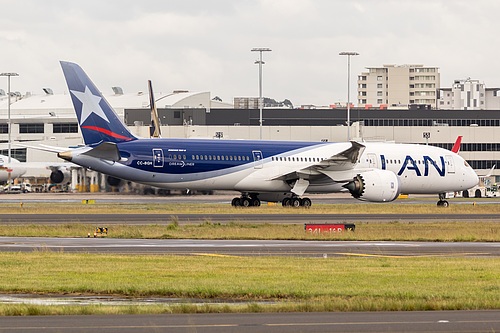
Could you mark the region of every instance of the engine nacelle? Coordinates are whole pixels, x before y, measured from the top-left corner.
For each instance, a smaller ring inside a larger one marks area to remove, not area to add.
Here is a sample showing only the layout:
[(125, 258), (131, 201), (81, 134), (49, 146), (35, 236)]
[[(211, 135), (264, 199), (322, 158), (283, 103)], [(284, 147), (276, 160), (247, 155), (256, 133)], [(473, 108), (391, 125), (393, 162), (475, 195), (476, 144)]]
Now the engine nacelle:
[(343, 186), (348, 189), (352, 196), (357, 199), (362, 200), (376, 202), (387, 202), (395, 200), (399, 196), (401, 189), (401, 183), (399, 177), (391, 171), (385, 170), (374, 169), (362, 172), (356, 175), (353, 180)]
[(111, 176), (107, 176), (106, 178), (107, 184), (113, 187), (120, 187), (123, 183), (122, 179)]
[(56, 169), (53, 169), (50, 175), (50, 179), (52, 183), (58, 184), (62, 183), (63, 184), (69, 183), (71, 179), (71, 173), (69, 169), (65, 167), (60, 167)]

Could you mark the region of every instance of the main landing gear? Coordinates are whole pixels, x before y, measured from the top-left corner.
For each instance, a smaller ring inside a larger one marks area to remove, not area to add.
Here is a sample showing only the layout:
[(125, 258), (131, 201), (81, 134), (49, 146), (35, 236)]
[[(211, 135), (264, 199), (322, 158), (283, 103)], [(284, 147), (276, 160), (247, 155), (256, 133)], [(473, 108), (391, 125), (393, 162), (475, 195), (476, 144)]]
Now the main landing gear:
[(437, 202), (437, 206), (440, 207), (449, 207), (449, 205), (448, 201), (445, 200), (445, 195), (444, 193), (440, 193), (439, 196), (439, 201)]
[[(261, 202), (256, 195), (243, 195), (240, 197), (236, 197), (232, 199), (231, 204), (234, 207), (257, 207), (261, 205)], [(309, 208), (312, 204), (311, 200), (307, 197), (303, 198), (295, 197), (285, 197), (282, 201), (283, 207), (302, 207)]]
[(231, 205), (234, 207), (257, 207), (261, 205), (261, 201), (256, 197), (244, 196), (240, 197), (236, 197), (232, 199)]
[(289, 198), (287, 197), (283, 199), (282, 203), (283, 207), (305, 207), (307, 208), (311, 206), (312, 204), (311, 200), (310, 199), (306, 197), (304, 198), (295, 197)]

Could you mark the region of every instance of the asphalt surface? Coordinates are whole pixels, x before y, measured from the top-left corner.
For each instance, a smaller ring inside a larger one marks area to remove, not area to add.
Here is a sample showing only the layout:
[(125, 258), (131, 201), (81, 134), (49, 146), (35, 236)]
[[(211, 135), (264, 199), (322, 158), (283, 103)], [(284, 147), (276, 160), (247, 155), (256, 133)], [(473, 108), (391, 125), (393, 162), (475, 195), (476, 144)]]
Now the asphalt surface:
[(417, 312), (369, 312), (347, 313), (262, 313), (240, 314), (179, 314), (159, 315), (61, 316), (5, 317), (0, 318), (0, 332), (118, 332), (122, 333), (135, 332), (236, 332), (240, 333), (269, 332), (391, 332), (496, 332), (500, 331), (500, 311), (451, 311)]
[(355, 256), (400, 258), (405, 257), (432, 257), (453, 256), (500, 257), (500, 243), (488, 242), (464, 242), (456, 243), (434, 242), (350, 241), (303, 241), (281, 240), (211, 240), (145, 239), (83, 238), (14, 237), (13, 237), (0, 237), (0, 252), (30, 252), (42, 250), (69, 253), (155, 254), (233, 256), (283, 256), (322, 257)]
[[(226, 204), (230, 205), (231, 201), (234, 197), (240, 196), (240, 193), (228, 191), (224, 192), (218, 191), (213, 195), (171, 195), (167, 196), (149, 195), (139, 195), (131, 193), (106, 193), (100, 192), (90, 193), (86, 192), (78, 193), (24, 193), (12, 194), (0, 192), (0, 203), (78, 203), (84, 200), (94, 200), (98, 203), (194, 203), (217, 204)], [(355, 199), (348, 193), (329, 193), (327, 194), (315, 194), (307, 195), (314, 204), (359, 204), (363, 205), (378, 204)], [(438, 199), (438, 195), (412, 195), (407, 199), (398, 199), (390, 203), (399, 204), (423, 204), (436, 205)], [(468, 205), (473, 203), (482, 204), (500, 203), (500, 198), (469, 198), (467, 199), (461, 198), (459, 199), (447, 199), (451, 205), (458, 204), (463, 204)]]
[(105, 224), (104, 226), (121, 224), (136, 225), (149, 225), (153, 224), (164, 225), (172, 223), (172, 217), (176, 218), (180, 224), (197, 224), (209, 221), (215, 223), (225, 223), (232, 222), (253, 223), (302, 224), (306, 223), (377, 222), (425, 222), (448, 221), (466, 221), (471, 222), (496, 221), (500, 220), (500, 214), (469, 214), (465, 215), (455, 214), (305, 214), (301, 213), (295, 214), (192, 214), (137, 214), (132, 213), (128, 214), (0, 214), (0, 224), (12, 225), (21, 224), (70, 224), (74, 223), (83, 224)]

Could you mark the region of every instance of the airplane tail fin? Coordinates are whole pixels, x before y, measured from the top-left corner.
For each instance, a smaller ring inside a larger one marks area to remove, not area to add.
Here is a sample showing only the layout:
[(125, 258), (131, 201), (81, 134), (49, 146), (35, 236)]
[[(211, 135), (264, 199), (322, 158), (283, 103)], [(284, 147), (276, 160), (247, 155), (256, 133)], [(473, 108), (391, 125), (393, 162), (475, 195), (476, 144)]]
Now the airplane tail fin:
[(95, 145), (104, 142), (111, 142), (115, 143), (132, 140), (136, 139), (118, 117), (115, 112), (80, 66), (74, 63), (60, 61), (61, 65), (68, 87), (84, 140), (86, 145)]
[(161, 136), (160, 124), (157, 110), (155, 100), (154, 100), (152, 84), (151, 80), (148, 80), (148, 85), (150, 101), (150, 105), (152, 113), (152, 124), (150, 128), (150, 137), (153, 138), (160, 138)]
[(458, 154), (459, 153), (461, 144), (462, 136), (458, 136), (458, 137), (451, 151)]

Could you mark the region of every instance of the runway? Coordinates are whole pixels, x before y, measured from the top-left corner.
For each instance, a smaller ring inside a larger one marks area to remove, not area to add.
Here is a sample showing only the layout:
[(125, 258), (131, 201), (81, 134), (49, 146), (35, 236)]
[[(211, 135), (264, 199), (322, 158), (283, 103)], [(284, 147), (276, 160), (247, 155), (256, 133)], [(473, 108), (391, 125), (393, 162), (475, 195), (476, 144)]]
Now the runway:
[(0, 318), (0, 332), (18, 332), (22, 331), (51, 332), (121, 332), (119, 333), (160, 331), (177, 332), (230, 332), (249, 333), (262, 332), (266, 333), (285, 332), (434, 332), (495, 332), (500, 331), (500, 311), (496, 310), (489, 311), (442, 311), (410, 312), (368, 312), (346, 313), (260, 313), (238, 314), (191, 314), (98, 316), (94, 315), (82, 316), (50, 316), (4, 317)]
[(242, 213), (226, 214), (175, 214), (170, 213), (164, 214), (133, 213), (129, 214), (0, 214), (0, 224), (10, 225), (25, 224), (87, 224), (96, 225), (101, 224), (105, 226), (121, 224), (132, 225), (164, 225), (172, 223), (173, 216), (181, 225), (190, 224), (197, 224), (206, 222), (219, 223), (239, 222), (244, 223), (265, 223), (288, 224), (347, 222), (417, 222), (460, 221), (476, 222), (495, 221), (500, 220), (500, 214), (380, 214), (311, 214), (301, 212), (297, 213), (275, 214), (246, 214)]
[(265, 256), (333, 257), (345, 256), (394, 258), (455, 256), (470, 257), (500, 257), (500, 243), (484, 242), (463, 242), (457, 243), (435, 242), (351, 241), (304, 241), (282, 240), (217, 240), (141, 239), (87, 238), (58, 238), (36, 237), (0, 237), (0, 252), (30, 252), (43, 250), (61, 253), (135, 254), (191, 255), (232, 256), (236, 257)]

